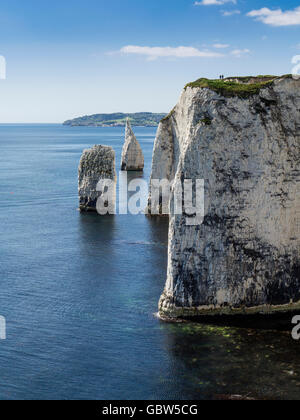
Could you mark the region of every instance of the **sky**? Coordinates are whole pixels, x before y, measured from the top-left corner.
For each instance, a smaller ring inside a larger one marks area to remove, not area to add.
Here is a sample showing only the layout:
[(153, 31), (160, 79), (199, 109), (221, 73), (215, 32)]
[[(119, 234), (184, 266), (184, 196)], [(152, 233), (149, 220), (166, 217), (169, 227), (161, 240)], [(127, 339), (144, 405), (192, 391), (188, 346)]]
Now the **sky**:
[(4, 58), (6, 62), (6, 78), (0, 81), (0, 123), (60, 123), (67, 119), (89, 114), (119, 112), (169, 112), (176, 103), (185, 84), (201, 77), (217, 78), (222, 74), (226, 76), (239, 76), (265, 74), (290, 74), (300, 58), (300, 0), (113, 0), (25, 0), (0, 0), (0, 80), (3, 73)]

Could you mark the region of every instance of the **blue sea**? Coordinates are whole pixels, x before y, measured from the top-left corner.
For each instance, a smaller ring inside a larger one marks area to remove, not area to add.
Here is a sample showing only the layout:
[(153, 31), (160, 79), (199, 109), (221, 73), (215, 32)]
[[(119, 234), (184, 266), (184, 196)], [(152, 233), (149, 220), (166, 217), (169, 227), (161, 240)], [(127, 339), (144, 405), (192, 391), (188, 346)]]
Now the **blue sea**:
[[(150, 219), (144, 216), (119, 215), (106, 217), (78, 213), (77, 180), (77, 169), (82, 150), (97, 144), (111, 145), (116, 151), (118, 166), (125, 132), (122, 128), (67, 127), (58, 125), (0, 125), (0, 315), (7, 319), (7, 339), (0, 342), (0, 399), (7, 399), (159, 399), (209, 399), (236, 394), (264, 398), (300, 398), (300, 343), (293, 341), (289, 333), (188, 323), (176, 324), (163, 323), (155, 315), (159, 298), (166, 280), (168, 220), (164, 219)], [(135, 127), (135, 131), (144, 151), (146, 164), (144, 179), (149, 179), (155, 129)]]

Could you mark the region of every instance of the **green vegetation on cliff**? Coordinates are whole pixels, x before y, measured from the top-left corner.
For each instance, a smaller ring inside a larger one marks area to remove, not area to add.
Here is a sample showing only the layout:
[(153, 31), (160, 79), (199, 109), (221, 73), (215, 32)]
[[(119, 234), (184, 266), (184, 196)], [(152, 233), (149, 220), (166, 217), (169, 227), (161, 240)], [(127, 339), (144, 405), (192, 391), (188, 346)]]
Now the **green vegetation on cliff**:
[(125, 113), (103, 114), (96, 114), (88, 116), (85, 116), (66, 121), (65, 120), (64, 125), (73, 126), (95, 126), (104, 127), (125, 126), (127, 117), (129, 119), (132, 126), (157, 126), (161, 119), (165, 117), (164, 113), (160, 114), (143, 112), (144, 113), (123, 114)]
[[(226, 97), (230, 97), (237, 96), (243, 98), (247, 98), (255, 94), (258, 94), (261, 89), (268, 86), (272, 85), (277, 76), (271, 76), (260, 76), (254, 77), (250, 76), (246, 77), (231, 77), (224, 79), (212, 79), (212, 80), (204, 78), (199, 79), (194, 82), (187, 84), (185, 88), (191, 87), (192, 88), (208, 88)], [(282, 77), (288, 77), (287, 75)]]

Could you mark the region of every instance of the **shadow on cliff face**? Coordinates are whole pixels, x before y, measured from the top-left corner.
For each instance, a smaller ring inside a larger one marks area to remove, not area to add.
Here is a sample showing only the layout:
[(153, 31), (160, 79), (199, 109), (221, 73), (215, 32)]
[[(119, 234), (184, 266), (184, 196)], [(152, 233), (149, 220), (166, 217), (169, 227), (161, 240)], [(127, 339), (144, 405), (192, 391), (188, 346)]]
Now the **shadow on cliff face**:
[(300, 399), (300, 361), (299, 342), (293, 341), (290, 333), (225, 327), (221, 327), (191, 323), (182, 324), (168, 324), (164, 326), (166, 334), (165, 347), (174, 359), (174, 364), (182, 366), (180, 376), (178, 380), (182, 395), (188, 394), (191, 399)]

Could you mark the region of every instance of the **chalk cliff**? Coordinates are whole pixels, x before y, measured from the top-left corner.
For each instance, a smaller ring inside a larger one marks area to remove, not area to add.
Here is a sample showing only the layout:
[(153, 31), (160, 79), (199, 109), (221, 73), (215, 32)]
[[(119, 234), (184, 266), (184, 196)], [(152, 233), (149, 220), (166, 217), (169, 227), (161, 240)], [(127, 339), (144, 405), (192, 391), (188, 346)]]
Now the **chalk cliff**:
[(78, 172), (79, 178), (79, 207), (81, 211), (96, 211), (97, 198), (101, 195), (101, 192), (97, 191), (96, 188), (100, 179), (109, 179), (116, 182), (115, 159), (115, 151), (109, 146), (96, 145), (92, 148), (84, 151), (81, 157)]
[(125, 143), (123, 147), (121, 162), (121, 171), (142, 171), (144, 168), (144, 158), (143, 153), (141, 147), (134, 134), (130, 124), (129, 120), (128, 118), (126, 123), (125, 138)]
[(184, 179), (205, 179), (205, 215), (203, 224), (198, 226), (187, 226), (187, 215), (170, 215), (167, 283), (158, 307), (162, 317), (187, 317), (201, 315), (251, 313), (300, 308), (300, 302), (300, 128), (300, 81), (288, 76), (281, 77), (235, 78), (221, 81), (199, 80), (186, 86), (178, 104), (159, 126), (153, 154), (152, 178), (166, 178), (172, 181), (173, 188)]

